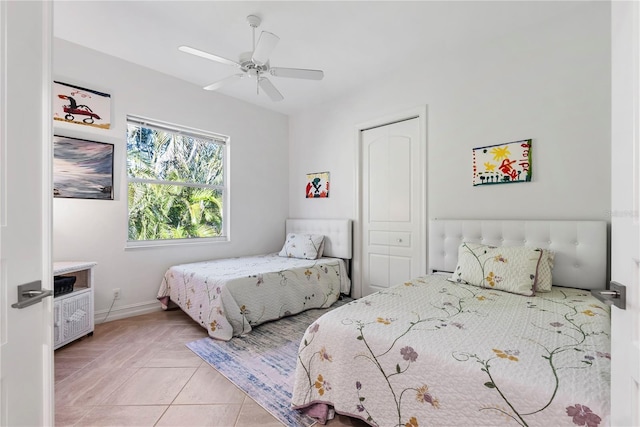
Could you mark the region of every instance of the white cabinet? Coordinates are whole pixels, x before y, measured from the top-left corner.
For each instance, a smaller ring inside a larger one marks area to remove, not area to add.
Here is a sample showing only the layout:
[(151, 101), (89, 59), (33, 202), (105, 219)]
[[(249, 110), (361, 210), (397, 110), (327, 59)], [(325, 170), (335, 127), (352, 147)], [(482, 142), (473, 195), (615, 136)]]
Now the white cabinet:
[(93, 267), (97, 264), (94, 262), (55, 262), (53, 268), (54, 276), (74, 276), (76, 280), (72, 292), (54, 297), (54, 350), (80, 337), (93, 334), (94, 326), (94, 303), (92, 283), (93, 279)]

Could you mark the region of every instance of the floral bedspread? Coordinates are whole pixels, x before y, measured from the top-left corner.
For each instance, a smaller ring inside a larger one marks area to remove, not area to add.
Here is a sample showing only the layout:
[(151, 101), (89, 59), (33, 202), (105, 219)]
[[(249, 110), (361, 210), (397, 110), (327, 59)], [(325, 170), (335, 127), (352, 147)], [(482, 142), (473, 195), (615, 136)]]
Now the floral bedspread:
[(173, 266), (166, 271), (158, 292), (158, 298), (166, 309), (169, 298), (192, 318), (207, 329), (210, 336), (217, 339), (226, 340), (249, 333), (253, 326), (312, 308), (327, 308), (337, 300), (341, 292), (349, 294), (350, 283), (343, 260), (334, 258), (311, 260), (282, 257), (275, 254), (215, 260)]
[(442, 275), (422, 277), (352, 302), (325, 314), (307, 329), (300, 345), (292, 401), (292, 407), (317, 414), (328, 404), (339, 413), (361, 418), (373, 426), (442, 426), (465, 425), (488, 426), (604, 426), (609, 424), (610, 404), (610, 308), (582, 290), (554, 287), (551, 292), (529, 297), (447, 281)]

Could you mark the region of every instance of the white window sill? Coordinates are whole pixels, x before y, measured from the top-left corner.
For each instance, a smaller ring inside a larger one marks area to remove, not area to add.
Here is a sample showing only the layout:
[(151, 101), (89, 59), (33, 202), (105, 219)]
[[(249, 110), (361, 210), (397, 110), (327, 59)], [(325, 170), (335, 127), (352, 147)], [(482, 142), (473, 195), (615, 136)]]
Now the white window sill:
[(205, 245), (212, 244), (229, 243), (230, 239), (227, 237), (217, 237), (215, 238), (201, 238), (185, 239), (165, 240), (143, 241), (127, 241), (125, 245), (125, 250), (134, 250), (148, 248), (170, 247), (177, 246)]

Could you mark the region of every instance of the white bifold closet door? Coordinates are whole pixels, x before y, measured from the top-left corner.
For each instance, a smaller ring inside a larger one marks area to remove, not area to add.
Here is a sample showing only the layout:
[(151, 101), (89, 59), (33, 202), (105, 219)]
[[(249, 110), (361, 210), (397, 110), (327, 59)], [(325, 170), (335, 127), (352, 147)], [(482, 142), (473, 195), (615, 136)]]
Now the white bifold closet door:
[(422, 178), (425, 161), (421, 161), (423, 151), (420, 136), (419, 118), (414, 118), (362, 131), (362, 167), (361, 172), (362, 198), (362, 290), (363, 296), (408, 280), (422, 274), (425, 262), (422, 258), (426, 244), (421, 237), (421, 208), (425, 195), (425, 190)]

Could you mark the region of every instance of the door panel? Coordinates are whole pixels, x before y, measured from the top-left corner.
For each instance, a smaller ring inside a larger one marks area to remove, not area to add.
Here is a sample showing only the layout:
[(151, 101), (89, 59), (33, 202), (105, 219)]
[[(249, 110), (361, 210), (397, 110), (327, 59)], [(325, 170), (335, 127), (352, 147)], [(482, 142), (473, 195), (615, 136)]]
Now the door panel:
[(390, 183), (388, 178), (391, 170), (388, 160), (389, 145), (382, 134), (368, 144), (367, 148), (368, 152), (366, 157), (368, 174), (367, 196), (367, 218), (370, 223), (381, 222), (387, 221), (389, 213), (389, 206), (391, 202)]
[(369, 239), (369, 244), (372, 246), (378, 245), (379, 246), (384, 246), (411, 247), (411, 238), (412, 236), (410, 232), (398, 232), (378, 230), (370, 230)]
[(390, 267), (387, 254), (382, 254), (370, 253), (368, 258), (370, 267), (369, 272), (369, 279), (371, 289), (379, 290), (388, 287)]
[(410, 254), (406, 256), (401, 256), (395, 255), (389, 256), (389, 279), (390, 285), (394, 285), (408, 281), (412, 278), (412, 258)]
[(639, 141), (640, 117), (639, 99), (640, 91), (638, 58), (640, 54), (640, 8), (637, 2), (611, 2), (612, 48), (612, 123), (612, 198), (611, 221), (611, 276), (613, 280), (626, 286), (627, 293), (626, 310), (612, 307), (611, 354), (612, 365), (611, 378), (611, 426), (640, 426), (640, 353), (638, 343), (640, 339), (640, 229), (639, 225), (640, 193), (640, 145)]
[(412, 141), (410, 137), (394, 135), (390, 133), (388, 143), (388, 164), (389, 169), (387, 178), (388, 182), (389, 198), (387, 216), (386, 220), (392, 223), (406, 223), (411, 221), (412, 203), (413, 176), (411, 156), (412, 150)]
[(53, 396), (52, 297), (22, 309), (11, 307), (18, 299), (17, 286), (41, 279), (44, 288), (51, 288), (51, 206), (52, 202), (51, 181), (51, 84), (51, 2), (35, 2), (1, 1), (0, 7), (0, 76), (0, 173), (1, 181), (0, 214), (0, 295), (0, 426), (34, 426), (53, 425)]
[(426, 163), (423, 157), (425, 141), (421, 141), (419, 119), (415, 118), (363, 131), (361, 135), (362, 184), (362, 243), (363, 247), (362, 290), (363, 295), (387, 288), (421, 274), (426, 262), (423, 258), (426, 250), (426, 243), (422, 237), (421, 229), (425, 188), (422, 169)]

